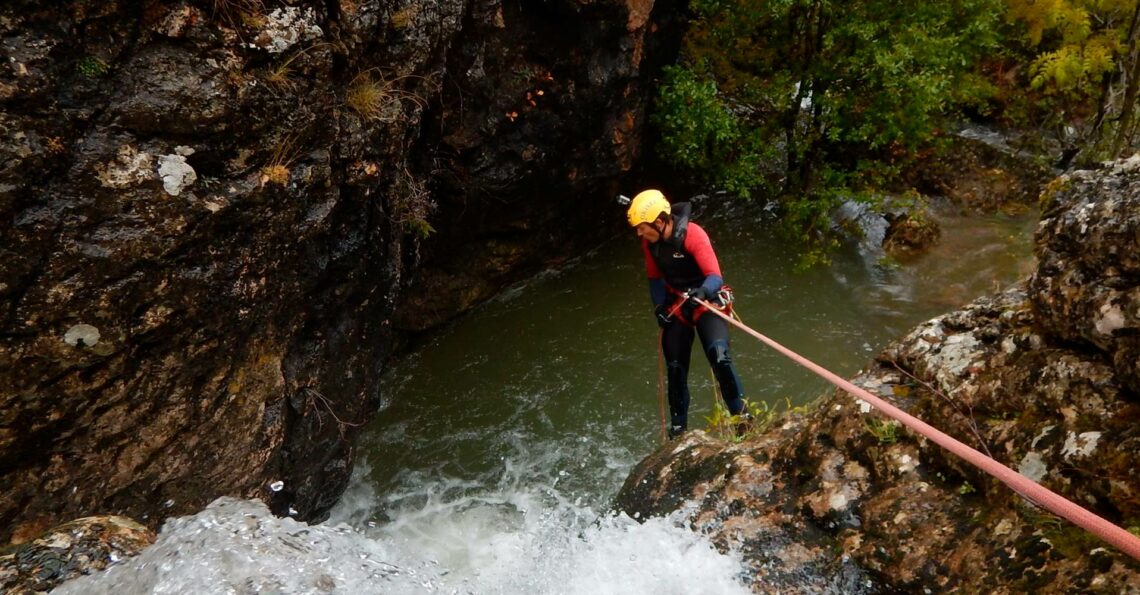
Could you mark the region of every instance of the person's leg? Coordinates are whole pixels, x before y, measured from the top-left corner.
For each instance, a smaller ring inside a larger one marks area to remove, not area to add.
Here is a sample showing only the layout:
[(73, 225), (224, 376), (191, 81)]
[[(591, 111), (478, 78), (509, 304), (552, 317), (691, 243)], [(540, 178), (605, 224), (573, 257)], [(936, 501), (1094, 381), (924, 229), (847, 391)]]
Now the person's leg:
[(712, 313), (705, 312), (697, 321), (696, 328), (701, 340), (702, 346), (719, 385), (721, 394), (730, 413), (736, 415), (744, 411), (743, 388), (732, 361), (729, 349), (729, 336), (728, 327), (724, 320)]
[(668, 434), (672, 438), (687, 428), (687, 416), (690, 400), (687, 378), (691, 355), (691, 349), (694, 337), (694, 330), (676, 319), (666, 326), (662, 334), (662, 348), (667, 370), (668, 392), (671, 420)]

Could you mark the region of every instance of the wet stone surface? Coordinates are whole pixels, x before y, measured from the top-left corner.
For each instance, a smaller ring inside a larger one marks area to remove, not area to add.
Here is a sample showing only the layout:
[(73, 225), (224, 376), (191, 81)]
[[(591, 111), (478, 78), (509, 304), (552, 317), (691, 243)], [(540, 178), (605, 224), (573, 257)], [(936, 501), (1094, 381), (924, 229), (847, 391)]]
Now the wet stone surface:
[(95, 511), (121, 513), (155, 528), (165, 516), (195, 512), (220, 495), (262, 497), (276, 513), (311, 521), (323, 518), (349, 482), (357, 432), (378, 410), (380, 372), (404, 332), (427, 329), (455, 316), (556, 256), (592, 239), (566, 223), (613, 193), (599, 191), (630, 169), (644, 124), (644, 70), (654, 63), (645, 3), (614, 0), (587, 3), (415, 2), (124, 2), (20, 0), (0, 5), (0, 260), (0, 484), (0, 543)]
[(65, 581), (81, 575), (97, 572), (137, 554), (155, 541), (155, 534), (144, 526), (124, 517), (103, 516), (78, 519), (52, 529), (28, 542), (5, 548), (0, 555), (0, 591), (15, 595), (46, 592)]

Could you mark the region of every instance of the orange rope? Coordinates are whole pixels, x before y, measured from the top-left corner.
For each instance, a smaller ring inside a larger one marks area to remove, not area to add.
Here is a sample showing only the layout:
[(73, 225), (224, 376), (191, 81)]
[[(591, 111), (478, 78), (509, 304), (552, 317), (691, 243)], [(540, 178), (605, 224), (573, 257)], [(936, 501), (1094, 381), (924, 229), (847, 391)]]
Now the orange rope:
[(662, 342), (664, 329), (661, 329), (657, 340), (658, 364), (658, 389), (660, 420), (660, 441), (664, 444), (667, 440), (667, 435), (665, 411), (665, 381), (664, 360)]
[(1006, 484), (1016, 492), (1052, 512), (1087, 530), (1140, 562), (1140, 538), (1130, 533), (1004, 465), (865, 390), (860, 388), (769, 338), (724, 314), (703, 300), (696, 300), (715, 314), (838, 387), (870, 404), (883, 413), (922, 435)]

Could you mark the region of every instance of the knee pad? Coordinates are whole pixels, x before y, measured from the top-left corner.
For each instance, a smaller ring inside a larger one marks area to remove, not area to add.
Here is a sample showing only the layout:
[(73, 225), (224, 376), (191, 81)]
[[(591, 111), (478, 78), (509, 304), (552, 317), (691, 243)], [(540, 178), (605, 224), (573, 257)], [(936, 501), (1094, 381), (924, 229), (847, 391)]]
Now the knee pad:
[(707, 352), (710, 360), (714, 362), (715, 365), (731, 364), (731, 357), (729, 353), (729, 347), (727, 341), (716, 341), (709, 345)]
[(687, 375), (687, 367), (679, 361), (671, 361), (666, 363), (667, 373), (669, 378), (679, 378), (684, 379)]

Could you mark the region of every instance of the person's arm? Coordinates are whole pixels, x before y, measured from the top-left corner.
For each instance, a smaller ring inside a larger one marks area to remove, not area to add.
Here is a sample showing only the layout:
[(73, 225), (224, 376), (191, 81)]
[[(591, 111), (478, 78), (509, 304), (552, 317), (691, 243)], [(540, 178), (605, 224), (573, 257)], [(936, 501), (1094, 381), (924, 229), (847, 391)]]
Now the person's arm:
[(655, 307), (664, 305), (667, 298), (667, 294), (666, 285), (661, 272), (653, 258), (649, 250), (647, 241), (642, 240), (642, 249), (645, 260), (648, 280), (649, 280), (649, 290), (651, 299)]
[(710, 297), (715, 296), (724, 284), (717, 258), (707, 234), (700, 226), (690, 221), (685, 239), (685, 250), (691, 254), (705, 277), (701, 286)]

